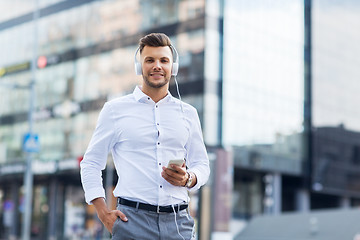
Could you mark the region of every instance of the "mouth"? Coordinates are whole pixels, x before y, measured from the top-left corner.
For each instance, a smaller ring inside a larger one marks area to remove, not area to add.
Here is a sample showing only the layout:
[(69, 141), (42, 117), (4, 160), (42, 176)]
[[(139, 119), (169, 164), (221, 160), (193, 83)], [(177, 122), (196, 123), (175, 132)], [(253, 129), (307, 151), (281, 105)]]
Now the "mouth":
[(164, 75), (164, 73), (162, 72), (151, 72), (150, 75), (151, 76), (157, 77), (155, 76), (163, 77)]
[(156, 72), (154, 73), (150, 73), (150, 76), (159, 77), (163, 77), (164, 75), (165, 74), (158, 72), (160, 73)]

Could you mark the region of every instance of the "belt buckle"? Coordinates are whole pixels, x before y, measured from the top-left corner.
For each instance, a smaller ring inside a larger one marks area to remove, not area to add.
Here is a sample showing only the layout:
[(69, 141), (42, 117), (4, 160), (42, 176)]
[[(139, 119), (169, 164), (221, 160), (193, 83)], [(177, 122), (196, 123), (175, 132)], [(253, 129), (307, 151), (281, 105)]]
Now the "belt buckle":
[(161, 206), (157, 205), (157, 212), (159, 215), (160, 211), (160, 207)]

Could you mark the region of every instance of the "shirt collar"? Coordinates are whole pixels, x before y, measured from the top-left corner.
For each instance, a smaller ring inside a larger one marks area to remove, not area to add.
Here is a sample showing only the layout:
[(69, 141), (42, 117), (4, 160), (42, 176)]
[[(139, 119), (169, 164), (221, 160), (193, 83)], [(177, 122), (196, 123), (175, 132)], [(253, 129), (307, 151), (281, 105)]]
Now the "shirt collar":
[[(143, 92), (142, 93), (141, 86), (136, 86), (133, 92), (133, 94), (135, 98), (136, 101), (141, 102), (147, 102), (152, 99), (151, 98)], [(164, 98), (159, 101), (161, 102), (173, 102), (175, 101), (174, 98), (168, 90), (168, 94)]]

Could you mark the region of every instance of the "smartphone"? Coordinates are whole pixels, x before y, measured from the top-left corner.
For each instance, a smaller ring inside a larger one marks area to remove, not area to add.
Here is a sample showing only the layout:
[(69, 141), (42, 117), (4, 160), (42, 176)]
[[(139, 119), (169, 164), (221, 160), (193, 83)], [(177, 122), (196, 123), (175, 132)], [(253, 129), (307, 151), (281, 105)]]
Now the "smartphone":
[(178, 159), (174, 160), (170, 160), (168, 163), (167, 169), (168, 168), (172, 170), (175, 170), (169, 165), (176, 165), (181, 167), (185, 162), (185, 160), (183, 159)]

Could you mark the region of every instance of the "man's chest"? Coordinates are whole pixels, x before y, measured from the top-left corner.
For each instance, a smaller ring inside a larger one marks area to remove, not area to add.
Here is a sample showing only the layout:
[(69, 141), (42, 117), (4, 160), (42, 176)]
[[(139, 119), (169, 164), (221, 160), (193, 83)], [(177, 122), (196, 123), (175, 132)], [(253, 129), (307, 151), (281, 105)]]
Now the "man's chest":
[(134, 147), (134, 145), (140, 148), (157, 146), (158, 147), (184, 147), (189, 138), (190, 134), (190, 128), (182, 112), (178, 108), (174, 108), (162, 106), (152, 108), (149, 106), (145, 106), (145, 107), (133, 109), (127, 113), (119, 115), (115, 120), (116, 122), (116, 136), (118, 136), (117, 142), (126, 147)]

